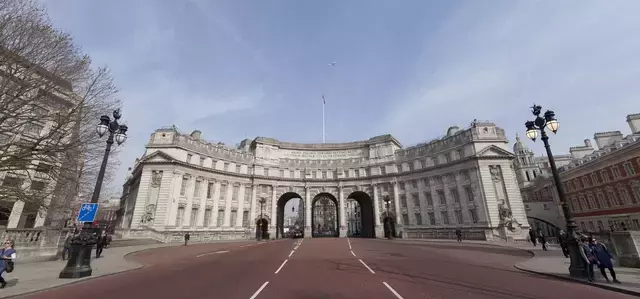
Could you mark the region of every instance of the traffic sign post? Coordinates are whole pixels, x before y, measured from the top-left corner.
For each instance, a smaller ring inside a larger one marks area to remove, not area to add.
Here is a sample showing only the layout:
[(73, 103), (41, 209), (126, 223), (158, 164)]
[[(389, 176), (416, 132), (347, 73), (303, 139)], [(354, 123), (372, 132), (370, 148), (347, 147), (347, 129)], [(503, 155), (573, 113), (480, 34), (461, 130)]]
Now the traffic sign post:
[(98, 208), (98, 204), (96, 203), (82, 203), (80, 209), (78, 213), (77, 220), (79, 222), (94, 222), (97, 215)]

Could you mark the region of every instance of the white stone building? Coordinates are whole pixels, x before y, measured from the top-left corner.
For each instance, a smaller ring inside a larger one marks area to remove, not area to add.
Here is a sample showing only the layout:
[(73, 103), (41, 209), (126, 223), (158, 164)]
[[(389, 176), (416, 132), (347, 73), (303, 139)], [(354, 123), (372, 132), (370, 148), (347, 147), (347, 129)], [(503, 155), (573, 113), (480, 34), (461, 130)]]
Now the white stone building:
[[(445, 137), (406, 148), (390, 135), (377, 136), (364, 141), (327, 144), (305, 144), (284, 142), (262, 137), (244, 141), (236, 148), (204, 141), (197, 130), (189, 135), (179, 133), (174, 127), (159, 129), (153, 133), (142, 157), (137, 161), (125, 183), (121, 204), (120, 233), (126, 237), (149, 237), (165, 241), (181, 240), (184, 233), (189, 232), (193, 240), (252, 238), (269, 233), (271, 238), (281, 238), (285, 203), (292, 198), (300, 198), (304, 213), (305, 237), (326, 236), (347, 236), (345, 201), (352, 198), (360, 205), (362, 237), (384, 237), (387, 232), (403, 237), (453, 238), (453, 232), (459, 228), (470, 239), (525, 239), (529, 229), (521, 196), (512, 166), (513, 154), (508, 151), (508, 141), (503, 130), (490, 122), (474, 122), (468, 129), (450, 127)], [(326, 209), (335, 210), (323, 219)], [(322, 201), (324, 212), (318, 210)]]

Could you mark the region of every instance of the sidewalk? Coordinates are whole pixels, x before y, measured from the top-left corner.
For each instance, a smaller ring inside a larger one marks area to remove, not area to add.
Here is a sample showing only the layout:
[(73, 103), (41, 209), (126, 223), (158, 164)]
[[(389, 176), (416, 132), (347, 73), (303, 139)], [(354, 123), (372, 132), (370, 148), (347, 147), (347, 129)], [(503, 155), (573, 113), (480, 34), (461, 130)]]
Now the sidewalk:
[[(91, 266), (93, 271), (91, 276), (78, 279), (61, 279), (57, 277), (67, 263), (60, 260), (53, 261), (21, 264), (17, 262), (13, 273), (4, 273), (3, 276), (9, 285), (4, 289), (0, 290), (0, 298), (6, 298), (47, 289), (64, 285), (80, 282), (86, 280), (141, 268), (143, 266), (134, 261), (125, 259), (125, 256), (131, 253), (142, 251), (149, 249), (172, 246), (179, 246), (183, 244), (179, 242), (177, 243), (166, 243), (146, 245), (106, 248), (99, 259), (92, 258)], [(229, 240), (215, 243), (229, 243), (247, 240)], [(199, 243), (189, 243), (192, 244), (205, 244), (213, 242)], [(95, 250), (91, 252), (95, 255)]]
[[(618, 279), (623, 284), (612, 284), (606, 283), (597, 266), (594, 268), (596, 283), (590, 283), (585, 279), (571, 277), (568, 270), (570, 263), (569, 259), (564, 257), (558, 245), (552, 244), (549, 246), (547, 251), (543, 251), (540, 245), (534, 247), (530, 242), (481, 241), (463, 240), (463, 243), (467, 243), (498, 246), (516, 248), (530, 252), (535, 256), (528, 260), (514, 265), (517, 269), (529, 272), (575, 282), (589, 285), (632, 295), (640, 296), (640, 269), (632, 268), (618, 267), (614, 268)], [(455, 242), (455, 240), (429, 239), (404, 239), (408, 241), (437, 242)], [(608, 270), (607, 273), (610, 277)]]

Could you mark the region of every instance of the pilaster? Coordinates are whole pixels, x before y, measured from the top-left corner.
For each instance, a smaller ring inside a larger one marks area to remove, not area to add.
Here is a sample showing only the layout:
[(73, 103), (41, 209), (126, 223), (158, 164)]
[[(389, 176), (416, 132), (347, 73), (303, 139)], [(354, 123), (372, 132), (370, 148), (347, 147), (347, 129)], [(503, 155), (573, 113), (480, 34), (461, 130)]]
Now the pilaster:
[(196, 184), (200, 184), (199, 189), (200, 187), (199, 197), (193, 199), (198, 201), (199, 202), (199, 206), (198, 213), (196, 221), (196, 226), (200, 228), (204, 226), (204, 219), (206, 208), (206, 196), (207, 182), (205, 178), (203, 177), (198, 177), (194, 183)]
[(221, 183), (220, 181), (212, 180), (214, 183), (213, 203), (213, 207), (211, 219), (211, 226), (214, 227), (218, 227), (219, 211), (220, 207), (219, 202), (220, 204), (220, 195)]
[(339, 220), (340, 224), (339, 231), (339, 237), (346, 237), (347, 232), (345, 208), (345, 202), (343, 192), (343, 188), (342, 186), (338, 186), (339, 200)]
[(21, 200), (16, 200), (18, 201), (15, 201), (11, 210), (11, 213), (9, 217), (7, 228), (17, 228), (19, 224), (23, 211), (25, 203), (25, 202)]
[(235, 184), (230, 182), (227, 186), (227, 188), (225, 198), (225, 206), (223, 223), (223, 227), (228, 228), (226, 227), (230, 227), (230, 221), (232, 206), (232, 199), (233, 189)]
[(141, 175), (137, 196), (135, 200), (135, 203), (132, 217), (131, 226), (133, 228), (139, 228), (140, 226), (141, 219), (145, 212), (145, 207), (147, 200), (149, 196), (149, 192), (152, 174), (152, 171), (148, 169), (143, 169)]
[(244, 206), (245, 190), (245, 184), (240, 184), (239, 188), (238, 197), (238, 204), (236, 222), (234, 227), (239, 228), (243, 227)]
[(272, 220), (269, 224), (270, 228), (274, 228), (278, 222), (277, 215), (277, 185), (273, 185), (272, 188), (271, 210), (271, 216)]
[(311, 201), (311, 197), (310, 188), (307, 186), (305, 186), (305, 205), (304, 203), (305, 211), (305, 226), (304, 237), (307, 238), (311, 238), (312, 234), (312, 227), (311, 229), (312, 218), (311, 209), (312, 211)]

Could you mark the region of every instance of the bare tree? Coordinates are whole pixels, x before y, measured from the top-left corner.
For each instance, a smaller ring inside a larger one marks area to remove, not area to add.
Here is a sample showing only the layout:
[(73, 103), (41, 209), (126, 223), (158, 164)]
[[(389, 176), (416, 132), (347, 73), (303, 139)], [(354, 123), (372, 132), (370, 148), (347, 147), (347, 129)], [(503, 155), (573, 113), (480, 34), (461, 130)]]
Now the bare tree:
[[(117, 91), (107, 68), (92, 69), (90, 60), (73, 41), (70, 35), (53, 27), (44, 9), (33, 0), (0, 0), (0, 176), (3, 180), (0, 186), (0, 215), (9, 213), (15, 202), (24, 202), (24, 213), (35, 215), (39, 212), (47, 211), (50, 219), (61, 220), (76, 201), (90, 195), (104, 153), (105, 143), (94, 133), (100, 115), (108, 114), (122, 103), (115, 97)], [(113, 151), (106, 177), (108, 182), (117, 164)]]

